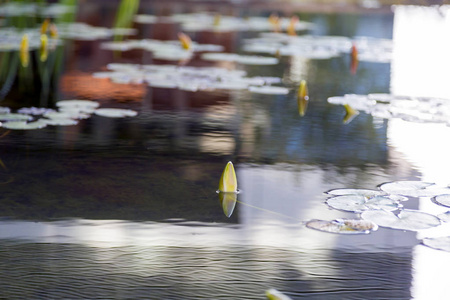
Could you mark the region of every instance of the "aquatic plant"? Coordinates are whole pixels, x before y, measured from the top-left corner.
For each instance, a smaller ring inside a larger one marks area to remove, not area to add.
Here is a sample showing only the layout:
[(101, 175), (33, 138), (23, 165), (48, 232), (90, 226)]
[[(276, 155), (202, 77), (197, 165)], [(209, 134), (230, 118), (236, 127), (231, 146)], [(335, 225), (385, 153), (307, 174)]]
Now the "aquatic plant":
[(311, 220), (305, 223), (306, 227), (317, 230), (331, 233), (348, 234), (367, 234), (378, 229), (378, 226), (373, 222), (357, 219), (337, 219), (332, 221), (318, 220)]
[(304, 116), (306, 112), (309, 99), (308, 90), (308, 88), (305, 80), (302, 80), (300, 83), (297, 94), (297, 98), (298, 110), (300, 116)]
[(267, 290), (266, 290), (265, 294), (267, 298), (267, 299), (272, 300), (288, 300), (292, 299), (279, 291), (275, 289), (269, 289)]
[(375, 117), (387, 119), (396, 118), (411, 122), (430, 123), (439, 123), (450, 124), (450, 101), (447, 99), (432, 97), (414, 97), (400, 96), (389, 94), (376, 93), (367, 95), (347, 94), (343, 96), (334, 96), (327, 99), (328, 103), (336, 105), (347, 105), (358, 111), (362, 111)]
[(222, 89), (225, 90), (249, 90), (256, 93), (277, 94), (286, 94), (290, 91), (286, 87), (272, 86), (273, 83), (280, 83), (282, 78), (274, 77), (264, 77), (260, 76), (254, 77), (246, 77), (246, 72), (242, 70), (229, 70), (224, 68), (208, 67), (174, 66), (176, 65), (146, 65), (113, 63), (106, 66), (111, 72), (98, 72), (91, 74), (97, 78), (107, 78), (116, 83), (131, 84), (140, 84), (145, 83), (152, 87), (161, 88), (176, 88), (189, 91), (210, 91)]
[(238, 191), (237, 186), (237, 180), (236, 175), (233, 164), (230, 160), (225, 167), (225, 168), (220, 178), (218, 191), (223, 192), (230, 192), (235, 193)]

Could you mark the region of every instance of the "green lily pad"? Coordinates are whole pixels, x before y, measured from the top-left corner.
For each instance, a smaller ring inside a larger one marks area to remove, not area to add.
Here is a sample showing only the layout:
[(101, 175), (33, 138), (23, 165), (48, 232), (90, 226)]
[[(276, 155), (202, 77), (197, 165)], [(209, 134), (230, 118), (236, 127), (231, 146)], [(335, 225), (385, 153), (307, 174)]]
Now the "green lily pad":
[(317, 220), (313, 220), (306, 222), (306, 227), (313, 229), (326, 232), (342, 234), (367, 234), (378, 229), (378, 226), (374, 223), (370, 221), (365, 220), (353, 219), (338, 219), (333, 221)]
[(450, 236), (445, 236), (447, 237), (430, 238), (426, 238), (422, 240), (422, 243), (427, 246), (434, 249), (441, 250), (445, 251), (450, 252)]
[(390, 211), (381, 210), (365, 211), (360, 216), (365, 220), (367, 220), (375, 223), (382, 227), (386, 227), (395, 229), (415, 231), (435, 227), (440, 225), (441, 223), (440, 219), (436, 216), (423, 212), (415, 210), (408, 210), (404, 209), (400, 213), (396, 214)]

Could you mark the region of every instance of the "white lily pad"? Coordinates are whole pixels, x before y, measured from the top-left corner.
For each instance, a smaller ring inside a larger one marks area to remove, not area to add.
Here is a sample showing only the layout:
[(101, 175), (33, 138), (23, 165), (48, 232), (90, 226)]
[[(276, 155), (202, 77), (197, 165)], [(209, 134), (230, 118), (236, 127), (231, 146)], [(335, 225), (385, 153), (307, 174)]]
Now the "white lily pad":
[(239, 56), (238, 54), (230, 53), (204, 53), (206, 54), (202, 54), (201, 58), (204, 60), (215, 61), (235, 61), (237, 60)]
[(2, 126), (3, 128), (15, 130), (29, 130), (40, 129), (46, 127), (46, 123), (39, 120), (37, 121), (30, 122), (22, 121), (11, 121), (3, 123)]
[(38, 115), (42, 115), (46, 113), (53, 112), (55, 111), (52, 109), (47, 108), (29, 107), (24, 107), (17, 110), (17, 112), (21, 114)]
[(387, 196), (377, 196), (369, 198), (362, 195), (343, 195), (330, 198), (325, 202), (331, 207), (340, 210), (354, 212), (358, 213), (369, 210), (378, 210), (380, 209), (388, 211), (393, 211), (398, 209), (401, 205), (395, 200), (391, 199)]
[(289, 93), (289, 89), (284, 87), (272, 86), (250, 86), (249, 89), (250, 92), (255, 93), (263, 94), (276, 95), (285, 95)]
[(435, 227), (440, 225), (441, 223), (440, 219), (436, 216), (423, 212), (415, 210), (406, 210), (406, 209), (395, 215), (393, 212), (381, 210), (366, 211), (361, 214), (361, 217), (365, 220), (367, 220), (375, 223), (382, 227), (386, 227), (395, 229), (415, 231)]
[(34, 118), (31, 116), (26, 114), (12, 113), (0, 113), (0, 121), (30, 121)]
[(406, 196), (417, 197), (431, 197), (443, 194), (450, 193), (450, 188), (437, 186), (433, 183), (420, 181), (395, 181), (386, 183), (379, 185), (380, 189), (390, 194), (397, 194)]
[(107, 117), (116, 118), (133, 117), (137, 115), (137, 112), (133, 110), (128, 109), (110, 108), (99, 108), (94, 111), (95, 114), (100, 116)]
[(385, 193), (379, 190), (363, 189), (356, 189), (340, 188), (338, 189), (333, 189), (326, 192), (328, 194), (339, 196), (342, 195), (360, 195), (364, 196), (368, 198), (379, 195), (383, 195)]
[(60, 117), (56, 118), (44, 118), (40, 119), (41, 122), (45, 122), (47, 125), (58, 126), (70, 126), (77, 125), (78, 123), (78, 121), (74, 119), (70, 118), (67, 118)]
[(56, 103), (56, 106), (60, 108), (67, 107), (76, 107), (85, 108), (83, 107), (95, 108), (99, 107), (100, 104), (99, 103), (95, 101), (85, 100), (61, 100)]
[(442, 221), (448, 223), (450, 222), (450, 211), (448, 211), (446, 212), (438, 215), (438, 216), (441, 220)]
[(423, 239), (422, 242), (425, 245), (431, 248), (438, 249), (436, 250), (441, 250), (445, 251), (450, 252), (450, 236), (445, 236), (447, 237), (428, 238)]
[(317, 220), (312, 220), (307, 222), (306, 225), (309, 228), (321, 231), (333, 233), (346, 234), (367, 234), (378, 229), (378, 226), (374, 223), (369, 221), (356, 219), (338, 219), (333, 221)]
[(241, 64), (250, 65), (275, 65), (279, 63), (278, 59), (274, 57), (260, 56), (241, 55), (237, 57), (236, 61)]
[(432, 199), (436, 204), (447, 207), (450, 207), (450, 194), (442, 194), (444, 195), (439, 195), (432, 198), (434, 199)]

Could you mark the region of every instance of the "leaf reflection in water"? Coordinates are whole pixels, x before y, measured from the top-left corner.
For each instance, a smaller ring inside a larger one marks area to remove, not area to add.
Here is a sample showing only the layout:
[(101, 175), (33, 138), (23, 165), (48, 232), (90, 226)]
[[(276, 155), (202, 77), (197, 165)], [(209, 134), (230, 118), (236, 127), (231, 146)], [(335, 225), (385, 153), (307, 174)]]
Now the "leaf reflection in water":
[(219, 199), (223, 209), (224, 213), (227, 217), (231, 217), (237, 202), (237, 197), (238, 193), (236, 192), (222, 192), (218, 191)]

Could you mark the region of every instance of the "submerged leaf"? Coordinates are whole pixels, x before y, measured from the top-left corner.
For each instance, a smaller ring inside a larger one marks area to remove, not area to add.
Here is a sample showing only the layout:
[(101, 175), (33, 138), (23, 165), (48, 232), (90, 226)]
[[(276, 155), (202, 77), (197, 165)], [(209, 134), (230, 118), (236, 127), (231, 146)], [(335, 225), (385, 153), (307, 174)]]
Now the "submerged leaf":
[(221, 176), (219, 184), (219, 189), (217, 189), (221, 192), (237, 192), (237, 181), (236, 174), (234, 168), (234, 167), (231, 161), (229, 161), (226, 166)]
[(366, 211), (361, 214), (361, 217), (366, 220), (371, 221), (383, 227), (387, 227), (395, 229), (415, 231), (434, 227), (438, 226), (442, 223), (439, 218), (433, 215), (423, 212), (415, 210), (407, 210), (403, 210), (397, 215), (392, 212), (383, 210)]
[(312, 220), (307, 222), (306, 225), (309, 228), (321, 231), (333, 233), (346, 234), (367, 234), (378, 229), (378, 226), (374, 223), (369, 221), (356, 219), (338, 219), (333, 221), (317, 220)]
[(439, 250), (450, 252), (450, 236), (445, 236), (447, 237), (430, 238), (426, 238), (422, 240), (422, 243), (426, 246)]

